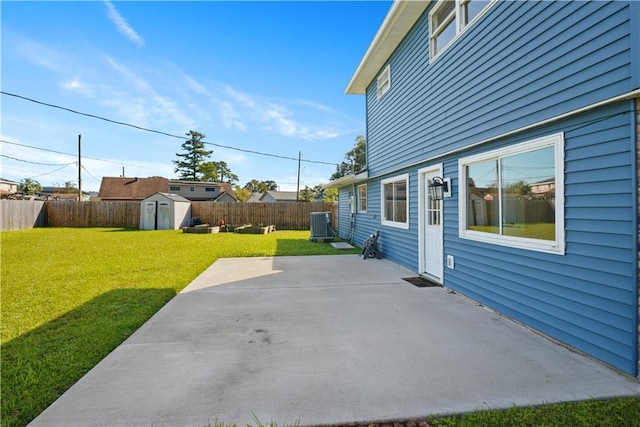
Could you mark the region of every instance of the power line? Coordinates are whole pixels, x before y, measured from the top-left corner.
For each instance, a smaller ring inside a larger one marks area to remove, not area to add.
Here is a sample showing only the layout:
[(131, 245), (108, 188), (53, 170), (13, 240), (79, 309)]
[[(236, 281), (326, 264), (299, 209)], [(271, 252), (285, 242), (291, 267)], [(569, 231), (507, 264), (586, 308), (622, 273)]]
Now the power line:
[(82, 169), (94, 179), (98, 182), (102, 182), (92, 174), (91, 173), (84, 165), (81, 165)]
[(33, 179), (38, 177), (52, 174), (61, 170), (65, 168), (70, 165), (66, 165), (62, 167), (46, 173), (40, 174), (35, 176), (29, 177), (29, 179)]
[[(93, 118), (115, 124), (133, 128), (144, 131), (184, 140), (184, 136), (176, 135), (123, 122), (110, 119), (96, 115), (82, 112), (57, 105), (47, 103), (23, 96), (3, 91), (0, 91), (1, 94), (14, 97), (41, 105), (66, 111), (71, 113)], [(226, 145), (204, 141), (202, 141), (204, 144), (241, 152), (276, 158), (298, 161), (300, 160), (294, 157), (284, 156), (271, 153), (266, 153), (253, 150), (243, 149)], [(312, 160), (308, 160), (300, 159), (301, 161), (309, 163), (332, 165), (333, 166), (339, 166), (339, 164), (335, 163)]]
[(60, 164), (44, 163), (31, 161), (17, 158), (2, 154), (0, 156), (10, 159), (22, 162), (39, 165), (52, 166), (67, 166), (74, 163)]
[[(65, 155), (74, 157), (77, 157), (77, 153), (75, 154), (67, 153), (49, 149), (34, 146), (3, 140), (0, 139), (0, 142), (4, 143), (33, 149)], [(151, 169), (153, 168), (138, 165), (134, 164), (130, 164), (101, 159), (85, 156), (82, 158), (103, 162), (115, 164), (120, 165), (136, 167), (146, 169)]]

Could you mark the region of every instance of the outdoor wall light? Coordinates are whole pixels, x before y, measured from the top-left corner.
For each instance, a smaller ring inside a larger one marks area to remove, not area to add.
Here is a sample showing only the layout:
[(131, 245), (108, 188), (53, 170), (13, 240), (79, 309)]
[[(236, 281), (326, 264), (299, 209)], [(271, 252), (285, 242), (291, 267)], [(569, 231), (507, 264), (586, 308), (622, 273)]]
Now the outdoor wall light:
[(443, 200), (444, 194), (449, 192), (449, 184), (448, 180), (444, 180), (441, 178), (436, 176), (430, 181), (429, 186), (430, 198), (433, 200)]

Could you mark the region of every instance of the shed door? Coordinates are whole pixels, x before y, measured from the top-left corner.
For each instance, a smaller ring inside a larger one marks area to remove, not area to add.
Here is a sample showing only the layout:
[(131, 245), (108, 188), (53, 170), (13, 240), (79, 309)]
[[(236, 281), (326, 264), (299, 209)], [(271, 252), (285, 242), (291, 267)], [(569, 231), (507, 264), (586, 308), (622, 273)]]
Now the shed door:
[(144, 223), (142, 229), (149, 230), (156, 230), (156, 201), (147, 201), (144, 205)]
[(442, 209), (442, 200), (434, 200), (430, 197), (429, 188), (432, 179), (436, 176), (441, 176), (441, 169), (427, 170), (420, 176), (423, 181), (421, 186), (422, 190), (421, 198), (423, 205), (423, 219), (421, 223), (423, 239), (421, 239), (423, 245), (421, 265), (423, 270), (419, 273), (429, 276), (441, 283), (443, 272), (443, 232)]
[(171, 222), (171, 211), (169, 202), (158, 202), (157, 229), (163, 230), (172, 229)]

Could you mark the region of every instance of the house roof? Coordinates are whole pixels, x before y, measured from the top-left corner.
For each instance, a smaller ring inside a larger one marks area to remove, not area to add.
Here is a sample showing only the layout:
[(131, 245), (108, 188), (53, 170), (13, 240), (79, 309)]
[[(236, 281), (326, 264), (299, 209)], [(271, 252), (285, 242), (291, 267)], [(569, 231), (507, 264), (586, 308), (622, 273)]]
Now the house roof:
[(262, 195), (259, 200), (261, 200), (268, 194), (273, 198), (278, 201), (298, 201), (298, 193), (294, 191), (281, 191), (269, 190)]
[(345, 91), (348, 94), (365, 94), (367, 88), (382, 68), (403, 39), (429, 5), (430, 1), (395, 0), (393, 4), (354, 74)]
[(230, 191), (222, 191), (214, 200), (214, 201), (218, 201), (225, 198), (230, 197), (237, 202), (238, 200), (234, 192)]
[(103, 200), (141, 200), (154, 194), (160, 192), (166, 192), (168, 189), (168, 179), (160, 177), (146, 178), (110, 177), (103, 177), (98, 196)]

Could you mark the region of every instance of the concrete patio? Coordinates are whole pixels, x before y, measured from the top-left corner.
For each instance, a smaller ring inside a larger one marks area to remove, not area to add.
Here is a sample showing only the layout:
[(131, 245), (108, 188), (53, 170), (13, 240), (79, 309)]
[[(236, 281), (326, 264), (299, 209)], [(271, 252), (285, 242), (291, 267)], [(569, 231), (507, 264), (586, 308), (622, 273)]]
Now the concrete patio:
[(281, 425), (298, 421), (303, 425), (324, 425), (425, 417), (429, 415), (615, 396), (640, 395), (639, 382), (553, 342), (443, 287), (418, 288), (401, 279), (415, 274), (387, 260), (363, 259), (355, 255), (330, 256), (220, 259), (31, 423), (35, 426), (204, 426), (217, 421), (241, 426), (254, 422), (254, 416), (264, 423), (273, 421)]

